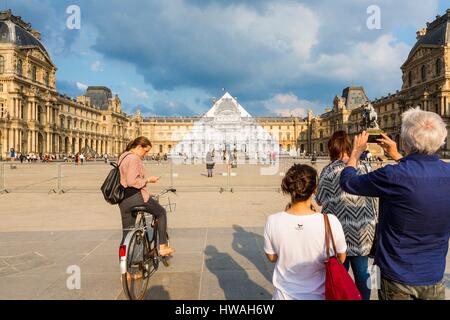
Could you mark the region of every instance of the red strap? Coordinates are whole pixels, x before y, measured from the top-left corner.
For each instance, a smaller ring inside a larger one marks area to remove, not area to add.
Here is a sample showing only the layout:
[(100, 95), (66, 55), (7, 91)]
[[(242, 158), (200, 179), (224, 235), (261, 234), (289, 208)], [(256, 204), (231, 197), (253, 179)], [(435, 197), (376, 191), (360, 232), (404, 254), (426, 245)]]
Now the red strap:
[(334, 238), (333, 236), (331, 227), (327, 214), (323, 213), (324, 218), (325, 232), (326, 253), (328, 260), (331, 256), (330, 249), (329, 243), (330, 245), (330, 239), (331, 241), (334, 252), (334, 255), (332, 256), (337, 256), (337, 253)]

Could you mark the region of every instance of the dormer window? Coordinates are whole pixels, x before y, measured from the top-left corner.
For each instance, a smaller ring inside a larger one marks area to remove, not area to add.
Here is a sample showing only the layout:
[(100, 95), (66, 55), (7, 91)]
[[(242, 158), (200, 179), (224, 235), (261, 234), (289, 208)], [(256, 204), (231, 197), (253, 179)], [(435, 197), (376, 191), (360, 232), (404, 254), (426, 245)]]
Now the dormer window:
[(5, 70), (5, 60), (3, 56), (0, 56), (0, 74), (3, 74)]
[(442, 61), (441, 59), (437, 59), (436, 62), (436, 74), (437, 76), (441, 75), (442, 69)]
[(32, 77), (31, 77), (33, 82), (36, 82), (37, 76), (37, 70), (36, 66), (33, 66), (32, 69)]
[(24, 75), (23, 74), (23, 63), (21, 59), (19, 59), (17, 63), (17, 74), (20, 76)]

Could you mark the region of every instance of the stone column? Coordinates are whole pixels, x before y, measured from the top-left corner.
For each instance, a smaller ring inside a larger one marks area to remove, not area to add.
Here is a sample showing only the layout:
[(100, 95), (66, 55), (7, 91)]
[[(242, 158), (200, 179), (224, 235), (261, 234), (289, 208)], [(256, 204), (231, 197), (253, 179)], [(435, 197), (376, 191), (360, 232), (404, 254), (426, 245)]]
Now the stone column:
[(21, 153), (23, 152), (22, 147), (22, 140), (21, 138), (22, 134), (21, 129), (17, 129), (17, 150), (21, 152)]
[(6, 129), (2, 132), (2, 142), (1, 140), (2, 146), (2, 152), (1, 156), (3, 160), (4, 159), (6, 155), (8, 144), (8, 133)]
[(31, 153), (32, 151), (32, 134), (30, 130), (28, 130), (27, 133), (27, 153)]
[(450, 107), (448, 103), (450, 102), (447, 101), (447, 97), (444, 97), (445, 112), (445, 116), (448, 116), (446, 117), (450, 116)]
[(13, 147), (17, 153), (18, 151), (18, 129), (13, 129), (13, 134), (14, 138)]
[(32, 131), (31, 133), (32, 139), (32, 149), (31, 147), (32, 151), (31, 152), (35, 153), (37, 152), (36, 143), (37, 142), (36, 139), (37, 133), (36, 131)]
[(10, 109), (11, 118), (14, 118), (15, 116), (15, 110), (14, 99), (11, 99), (10, 104), (9, 111)]
[(19, 98), (18, 101), (19, 114), (19, 118), (23, 120), (24, 119), (25, 115), (23, 112), (23, 108), (22, 99)]
[(8, 145), (8, 154), (11, 148), (14, 148), (14, 129), (9, 129), (8, 132), (9, 132)]

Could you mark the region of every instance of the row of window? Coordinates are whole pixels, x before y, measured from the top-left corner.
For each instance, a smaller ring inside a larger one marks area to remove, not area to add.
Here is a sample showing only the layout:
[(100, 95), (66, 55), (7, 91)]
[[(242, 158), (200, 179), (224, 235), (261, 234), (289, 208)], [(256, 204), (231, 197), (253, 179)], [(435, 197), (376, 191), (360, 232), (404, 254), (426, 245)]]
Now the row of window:
[[(20, 58), (17, 62), (17, 64), (16, 71), (19, 76), (23, 76), (23, 62)], [(37, 67), (32, 65), (31, 70), (31, 79), (33, 82), (37, 82)], [(0, 74), (6, 73), (5, 72), (5, 57), (0, 55)], [(49, 72), (46, 71), (44, 74), (43, 79), (45, 85), (49, 87)]]
[[(438, 58), (435, 63), (435, 74), (436, 76), (440, 76), (443, 70), (443, 64), (442, 59)], [(420, 73), (421, 81), (426, 81), (427, 79), (427, 67), (424, 63), (424, 65), (422, 65), (420, 69)], [(409, 86), (412, 86), (413, 82), (413, 80), (412, 71), (410, 70), (408, 74), (408, 80)]]

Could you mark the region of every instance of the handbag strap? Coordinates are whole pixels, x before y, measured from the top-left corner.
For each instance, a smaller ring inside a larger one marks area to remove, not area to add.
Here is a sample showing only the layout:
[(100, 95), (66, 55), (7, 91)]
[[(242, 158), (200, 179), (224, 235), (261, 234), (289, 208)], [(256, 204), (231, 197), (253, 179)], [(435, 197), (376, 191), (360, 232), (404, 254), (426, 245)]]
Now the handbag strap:
[(127, 156), (131, 154), (131, 152), (128, 153), (128, 154), (124, 156), (120, 162), (120, 163), (117, 164), (118, 168), (120, 165)]
[(323, 213), (325, 229), (325, 234), (326, 252), (327, 258), (328, 260), (331, 256), (330, 249), (330, 241), (331, 241), (333, 248), (334, 252), (334, 256), (336, 256), (337, 253), (334, 238), (332, 232), (331, 226), (327, 215), (326, 213)]

